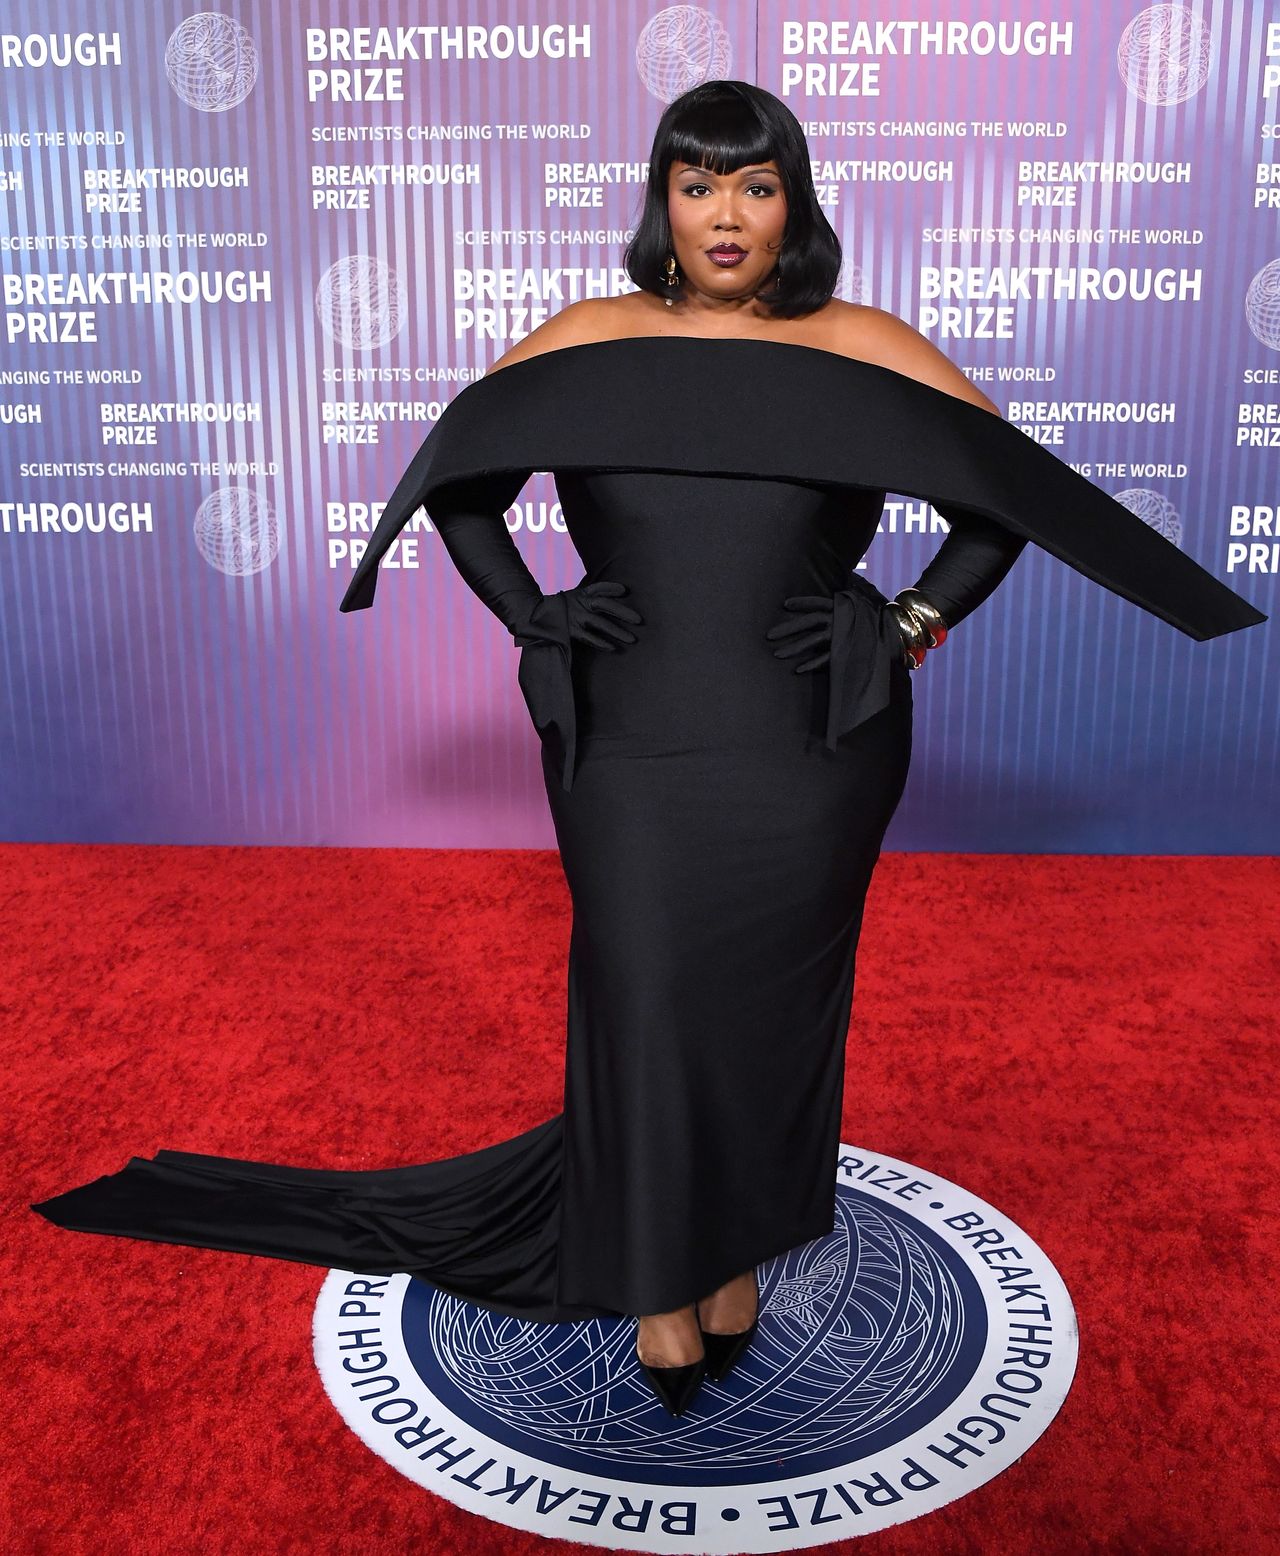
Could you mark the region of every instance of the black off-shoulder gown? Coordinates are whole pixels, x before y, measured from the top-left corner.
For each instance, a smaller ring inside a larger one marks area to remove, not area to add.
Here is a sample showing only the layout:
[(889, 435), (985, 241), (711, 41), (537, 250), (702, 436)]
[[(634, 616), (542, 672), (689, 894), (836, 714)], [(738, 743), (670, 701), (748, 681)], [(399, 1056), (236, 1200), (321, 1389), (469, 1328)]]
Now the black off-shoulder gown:
[[(464, 388), (431, 431), (390, 500), (340, 608), (352, 612), (372, 605), (379, 562), (419, 507), (443, 526), (461, 506), (501, 515), (534, 470), (551, 470), (586, 581), (622, 581), (643, 621), (634, 644), (606, 653), (572, 642), (565, 614), (521, 646), (519, 681), (542, 744), (543, 774), (573, 908), (563, 1111), (515, 1137), (462, 1156), (376, 1171), (319, 1170), (167, 1150), (32, 1207), (66, 1228), (259, 1254), (374, 1274), (406, 1272), (495, 1311), (544, 1322), (677, 1309), (769, 1257), (832, 1231), (846, 1033), (864, 901), (886, 829), (904, 789), (912, 745), (912, 683), (883, 593), (852, 572), (872, 541), (887, 491), (928, 498), (944, 513), (972, 514), (1023, 543), (1032, 540), (1087, 576), (1200, 640), (1267, 618), (1118, 503), (998, 416), (889, 370), (810, 347), (758, 340), (656, 336), (590, 343), (529, 358)], [(799, 676), (765, 636), (789, 595), (831, 595), (834, 605), (830, 668)]]

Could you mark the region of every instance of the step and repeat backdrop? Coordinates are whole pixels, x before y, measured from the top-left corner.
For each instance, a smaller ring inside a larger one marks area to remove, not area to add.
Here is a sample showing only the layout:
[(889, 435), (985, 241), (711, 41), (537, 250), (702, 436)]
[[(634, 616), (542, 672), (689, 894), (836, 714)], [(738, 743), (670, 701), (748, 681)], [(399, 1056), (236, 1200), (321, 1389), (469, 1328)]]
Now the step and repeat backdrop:
[[(1280, 547), (1280, 0), (1149, 6), (958, 0), (945, 11), (905, 3), (649, 5), (588, 0), (533, 4), (256, 0), (204, 9), (160, 0), (7, 0), (0, 14), (0, 831), (7, 840), (554, 847), (534, 732), (516, 682), (518, 649), (457, 576), (424, 513), (404, 534), (369, 612), (338, 613), (352, 569), (395, 481), (450, 399), (517, 340), (574, 299), (630, 291), (621, 256), (641, 209), (653, 130), (667, 102), (704, 79), (745, 78), (781, 96), (806, 130), (816, 187), (845, 253), (839, 296), (894, 312), (930, 337), (1019, 424), (1271, 615)], [(889, 848), (1128, 852), (1275, 852), (1280, 666), (1272, 623), (1199, 644), (1030, 547), (998, 591), (917, 674), (913, 770)], [(946, 532), (929, 505), (891, 493), (864, 570), (888, 594), (913, 581)], [(506, 519), (544, 590), (580, 581), (549, 473), (532, 477)]]

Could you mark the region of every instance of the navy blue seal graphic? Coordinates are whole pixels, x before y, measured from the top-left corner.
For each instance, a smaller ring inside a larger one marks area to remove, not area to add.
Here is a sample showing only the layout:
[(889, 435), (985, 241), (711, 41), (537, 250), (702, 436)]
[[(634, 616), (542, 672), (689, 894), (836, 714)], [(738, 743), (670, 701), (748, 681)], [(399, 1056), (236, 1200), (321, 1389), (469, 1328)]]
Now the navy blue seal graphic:
[[(986, 1340), (986, 1316), (974, 1278), (955, 1251), (897, 1208), (848, 1186), (837, 1196), (836, 1231), (761, 1267), (760, 1328), (751, 1349), (722, 1383), (704, 1383), (697, 1407), (668, 1441), (664, 1476), (680, 1484), (749, 1483), (785, 1462), (789, 1474), (816, 1474), (889, 1447), (953, 1403), (974, 1373)], [(545, 1326), (490, 1315), (414, 1280), (401, 1308), (404, 1345), (419, 1377), (461, 1417), (480, 1423), (496, 1440), (580, 1473), (607, 1465), (615, 1478), (651, 1479), (656, 1401), (629, 1359), (635, 1340), (635, 1323), (621, 1320)], [(789, 1401), (780, 1418), (777, 1399)]]
[(633, 1318), (545, 1326), (495, 1314), (408, 1276), (368, 1277), (333, 1271), (320, 1294), (315, 1317), (316, 1358), (326, 1388), (344, 1418), (369, 1446), (415, 1481), (491, 1519), (543, 1534), (635, 1550), (772, 1551), (828, 1543), (919, 1516), (976, 1487), (1021, 1456), (1057, 1413), (1074, 1373), (1077, 1343), (1074, 1311), (1057, 1273), (1033, 1241), (992, 1207), (936, 1175), (844, 1146), (837, 1167), (834, 1231), (760, 1267), (760, 1326), (751, 1349), (722, 1383), (706, 1382), (686, 1416), (669, 1418), (637, 1370)]

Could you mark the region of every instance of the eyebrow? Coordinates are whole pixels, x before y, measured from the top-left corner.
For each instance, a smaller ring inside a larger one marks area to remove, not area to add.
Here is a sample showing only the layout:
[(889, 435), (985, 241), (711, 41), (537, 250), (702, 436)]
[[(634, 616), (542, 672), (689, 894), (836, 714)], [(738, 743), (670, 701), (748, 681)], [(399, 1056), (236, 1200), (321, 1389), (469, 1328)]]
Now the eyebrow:
[[(752, 173), (763, 173), (778, 176), (775, 170), (766, 166), (761, 165), (738, 170), (738, 176), (743, 176)], [(681, 173), (688, 172), (693, 172), (718, 176), (708, 169), (693, 165), (688, 165), (681, 169)]]

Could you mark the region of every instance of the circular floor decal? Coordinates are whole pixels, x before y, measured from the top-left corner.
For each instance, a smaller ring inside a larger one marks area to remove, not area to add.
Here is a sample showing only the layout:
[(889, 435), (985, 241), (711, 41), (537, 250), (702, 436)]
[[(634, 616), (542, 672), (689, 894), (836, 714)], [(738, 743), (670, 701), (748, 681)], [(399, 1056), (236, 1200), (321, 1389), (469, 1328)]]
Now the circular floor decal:
[(416, 1483), (488, 1519), (545, 1536), (632, 1551), (726, 1553), (796, 1550), (870, 1533), (932, 1511), (989, 1481), (1025, 1453), (1058, 1413), (1074, 1374), (1078, 1346), (1075, 1313), (1062, 1279), (1037, 1244), (1005, 1216), (961, 1187), (902, 1162), (841, 1145), (834, 1232), (761, 1266), (760, 1326), (752, 1347), (721, 1384), (706, 1382), (685, 1417), (669, 1418), (637, 1369), (632, 1318), (544, 1326), (496, 1315), (404, 1275), (381, 1277), (331, 1271), (321, 1288), (314, 1316), (315, 1357), (325, 1388), (348, 1425), (369, 1447)]

